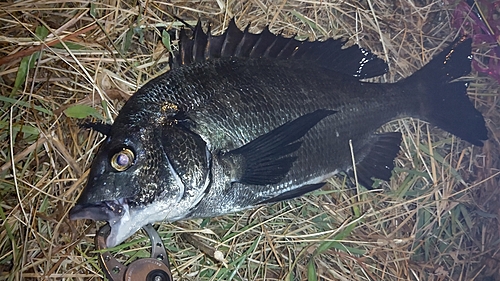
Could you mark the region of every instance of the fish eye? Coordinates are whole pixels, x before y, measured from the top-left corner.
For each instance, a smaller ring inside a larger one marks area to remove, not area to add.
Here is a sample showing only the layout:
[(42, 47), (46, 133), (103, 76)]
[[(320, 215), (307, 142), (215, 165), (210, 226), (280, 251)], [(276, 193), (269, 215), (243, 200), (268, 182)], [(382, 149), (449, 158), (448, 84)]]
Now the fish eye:
[(124, 148), (120, 151), (119, 151), (112, 156), (111, 161), (111, 166), (116, 170), (121, 172), (126, 170), (133, 164), (135, 157), (133, 151), (127, 148)]

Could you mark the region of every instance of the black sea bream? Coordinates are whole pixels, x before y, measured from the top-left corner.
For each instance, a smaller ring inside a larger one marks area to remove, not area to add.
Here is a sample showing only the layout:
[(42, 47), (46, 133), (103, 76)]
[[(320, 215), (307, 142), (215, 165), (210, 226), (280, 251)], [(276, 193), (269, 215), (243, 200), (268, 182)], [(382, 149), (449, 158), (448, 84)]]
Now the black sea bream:
[(272, 34), (267, 28), (260, 34), (240, 31), (232, 21), (225, 33), (219, 37), (204, 32), (199, 24), (190, 39), (185, 32), (181, 32), (180, 47), (172, 70), (150, 81), (128, 100), (112, 125), (93, 127), (107, 136), (93, 162), (87, 184), (70, 215), (71, 219), (88, 219), (108, 221), (112, 230), (107, 239), (107, 246), (118, 245), (147, 223), (217, 216), (296, 197), (321, 187), (327, 179), (340, 172), (352, 173), (351, 140), (359, 183), (370, 188), (374, 178), (389, 180), (402, 137), (400, 132), (374, 133), (381, 125), (394, 119), (408, 116), (427, 121), (475, 145), (481, 145), (487, 138), (485, 122), (480, 112), (475, 109), (466, 94), (467, 83), (452, 81), (471, 72), (471, 39), (458, 38), (424, 67), (411, 76), (396, 83), (369, 83), (360, 80), (381, 75), (387, 71), (386, 63), (358, 45), (344, 48), (345, 40), (330, 39), (323, 42), (300, 41)]

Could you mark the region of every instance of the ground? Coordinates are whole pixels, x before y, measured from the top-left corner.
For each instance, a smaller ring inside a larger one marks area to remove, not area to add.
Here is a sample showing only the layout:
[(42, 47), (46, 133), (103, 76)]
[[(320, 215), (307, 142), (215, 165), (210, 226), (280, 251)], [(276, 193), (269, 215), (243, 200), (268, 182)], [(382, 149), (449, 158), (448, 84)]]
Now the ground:
[[(222, 32), (232, 17), (242, 29), (249, 23), (251, 32), (259, 32), (267, 24), (273, 32), (310, 40), (343, 37), (373, 51), (388, 62), (391, 70), (377, 82), (393, 82), (408, 76), (427, 62), (452, 39), (463, 32), (473, 37), (474, 71), (465, 78), (470, 81), (469, 97), (485, 117), (490, 136), (483, 147), (475, 147), (424, 122), (413, 119), (398, 120), (383, 126), (382, 131), (402, 131), (404, 138), (391, 182), (381, 182), (376, 191), (352, 190), (342, 178), (333, 179), (325, 188), (298, 199), (222, 217), (157, 225), (167, 247), (175, 280), (500, 280), (500, 225), (499, 160), (500, 136), (498, 58), (499, 8), (493, 1), (482, 1), (476, 10), (468, 10), (466, 2), (457, 1), (304, 1), (127, 1), (111, 0), (91, 1), (9, 1), (0, 2), (0, 108), (0, 280), (102, 280), (103, 274), (97, 262), (93, 239), (98, 225), (89, 221), (69, 221), (68, 212), (83, 188), (92, 159), (103, 137), (97, 133), (82, 129), (77, 125), (86, 119), (112, 121), (123, 104), (139, 87), (168, 68), (168, 47), (176, 49), (175, 31), (169, 39), (167, 34), (184, 26), (179, 18), (194, 26), (198, 19), (211, 23), (214, 35)], [(143, 233), (139, 233), (111, 252), (125, 263), (148, 255), (148, 243)], [(221, 251), (227, 263), (216, 261), (198, 243)], [(185, 237), (188, 232), (195, 241)]]

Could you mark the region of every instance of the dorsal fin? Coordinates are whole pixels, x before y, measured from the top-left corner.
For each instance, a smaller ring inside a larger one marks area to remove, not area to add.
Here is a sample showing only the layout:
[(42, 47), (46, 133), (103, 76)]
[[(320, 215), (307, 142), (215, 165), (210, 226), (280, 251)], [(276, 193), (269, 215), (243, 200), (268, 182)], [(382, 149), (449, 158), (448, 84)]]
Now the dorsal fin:
[(174, 67), (212, 59), (236, 57), (245, 58), (261, 58), (302, 60), (311, 62), (325, 68), (353, 76), (360, 79), (379, 76), (387, 72), (387, 64), (371, 52), (356, 45), (345, 48), (346, 39), (329, 39), (325, 41), (300, 41), (293, 38), (288, 38), (271, 33), (267, 25), (260, 34), (250, 33), (248, 26), (242, 31), (237, 27), (234, 19), (232, 18), (226, 31), (221, 36), (213, 36), (209, 29), (207, 33), (204, 32), (199, 21), (194, 29), (192, 38), (188, 37), (185, 29), (181, 30), (180, 35), (179, 51), (174, 58)]

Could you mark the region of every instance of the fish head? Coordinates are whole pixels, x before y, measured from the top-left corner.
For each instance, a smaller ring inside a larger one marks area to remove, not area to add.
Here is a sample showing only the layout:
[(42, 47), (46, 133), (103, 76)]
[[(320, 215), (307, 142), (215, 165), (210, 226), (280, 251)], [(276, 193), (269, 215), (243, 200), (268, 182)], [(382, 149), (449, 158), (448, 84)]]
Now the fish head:
[(121, 243), (146, 224), (161, 221), (174, 221), (182, 218), (188, 214), (193, 206), (201, 200), (210, 180), (210, 154), (207, 149), (206, 144), (199, 136), (184, 128), (170, 124), (152, 127), (138, 128), (121, 126), (115, 122), (107, 138), (100, 148), (91, 166), (87, 183), (75, 206), (70, 213), (70, 220), (83, 219), (91, 219), (97, 221), (106, 221), (110, 224), (111, 230), (106, 242), (107, 247), (112, 247)]

